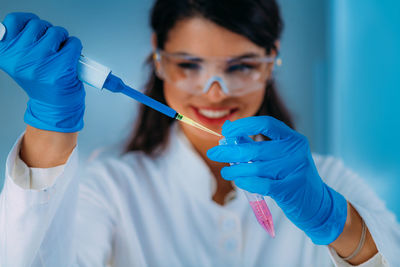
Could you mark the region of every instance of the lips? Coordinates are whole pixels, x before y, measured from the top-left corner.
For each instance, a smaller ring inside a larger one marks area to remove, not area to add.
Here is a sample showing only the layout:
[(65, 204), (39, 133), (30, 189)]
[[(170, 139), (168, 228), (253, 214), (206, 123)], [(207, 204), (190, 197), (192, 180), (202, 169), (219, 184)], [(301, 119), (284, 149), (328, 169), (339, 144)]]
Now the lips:
[(238, 111), (238, 108), (222, 108), (196, 107), (192, 107), (196, 116), (200, 123), (210, 125), (218, 126), (222, 125), (225, 121), (232, 117), (233, 114)]

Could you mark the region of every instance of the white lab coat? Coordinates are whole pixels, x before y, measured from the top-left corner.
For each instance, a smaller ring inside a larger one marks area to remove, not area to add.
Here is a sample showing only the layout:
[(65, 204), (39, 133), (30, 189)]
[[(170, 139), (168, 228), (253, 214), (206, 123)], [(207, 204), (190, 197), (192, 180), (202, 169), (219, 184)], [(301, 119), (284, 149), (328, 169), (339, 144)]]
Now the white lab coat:
[[(267, 199), (275, 224), (276, 236), (273, 240), (258, 224), (243, 193), (238, 190), (236, 196), (222, 207), (211, 200), (216, 186), (214, 179), (207, 166), (191, 146), (178, 127), (173, 127), (168, 146), (161, 156), (153, 159), (140, 152), (130, 153), (123, 156), (95, 160), (86, 167), (84, 173), (78, 173), (78, 148), (74, 149), (65, 165), (48, 169), (27, 168), (19, 158), (19, 139), (8, 156), (5, 185), (0, 197), (0, 263), (2, 267), (41, 266), (175, 266), (286, 266), (351, 266), (339, 259), (334, 251), (326, 246), (315, 246), (306, 235), (289, 221), (272, 199)], [(393, 215), (362, 180), (343, 166), (342, 162), (333, 158), (314, 155), (315, 162), (320, 175), (326, 183), (345, 196), (359, 212), (368, 226), (380, 252), (362, 266), (387, 266), (388, 261), (392, 266), (400, 266), (400, 229)]]

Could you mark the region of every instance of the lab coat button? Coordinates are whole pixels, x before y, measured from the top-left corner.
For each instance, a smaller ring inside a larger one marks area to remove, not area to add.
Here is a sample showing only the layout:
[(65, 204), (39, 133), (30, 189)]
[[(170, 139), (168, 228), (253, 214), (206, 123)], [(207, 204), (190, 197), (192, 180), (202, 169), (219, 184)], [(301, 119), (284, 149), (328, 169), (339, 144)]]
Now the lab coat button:
[(231, 231), (235, 229), (236, 228), (236, 224), (235, 220), (231, 219), (227, 219), (223, 221), (223, 229), (226, 231)]
[(238, 246), (237, 240), (232, 238), (233, 239), (227, 239), (225, 242), (225, 249), (229, 251), (231, 251), (235, 250)]

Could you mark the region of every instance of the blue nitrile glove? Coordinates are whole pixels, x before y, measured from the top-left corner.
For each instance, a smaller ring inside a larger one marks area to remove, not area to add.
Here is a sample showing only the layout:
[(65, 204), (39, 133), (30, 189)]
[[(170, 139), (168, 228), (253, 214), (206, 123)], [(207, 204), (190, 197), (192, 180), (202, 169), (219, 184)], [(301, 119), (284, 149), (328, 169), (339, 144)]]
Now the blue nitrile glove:
[(235, 145), (226, 145), (214, 147), (208, 151), (207, 156), (212, 160), (225, 163), (242, 162), (239, 164), (223, 168), (221, 172), (223, 179), (233, 180), (238, 187), (251, 192), (269, 196), (273, 198), (291, 221), (308, 235), (315, 244), (326, 245), (336, 240), (343, 230), (347, 216), (347, 202), (343, 196), (325, 184), (320, 177), (313, 161), (307, 139), (302, 135), (291, 129), (282, 122), (269, 116), (259, 116), (240, 119), (233, 122), (227, 121), (222, 128), (222, 135), (229, 137), (256, 135), (260, 134), (269, 137), (271, 141), (252, 142)]
[(83, 118), (85, 106), (85, 92), (82, 82), (78, 79), (76, 70), (82, 47), (81, 42), (76, 37), (68, 37), (68, 33), (64, 28), (54, 27), (48, 22), (39, 19), (36, 15), (28, 13), (11, 13), (5, 17), (3, 24), (6, 28), (6, 33), (0, 44), (0, 69), (7, 73), (25, 90), (29, 97), (24, 119), (27, 124), (40, 129), (61, 132), (75, 132), (83, 129)]

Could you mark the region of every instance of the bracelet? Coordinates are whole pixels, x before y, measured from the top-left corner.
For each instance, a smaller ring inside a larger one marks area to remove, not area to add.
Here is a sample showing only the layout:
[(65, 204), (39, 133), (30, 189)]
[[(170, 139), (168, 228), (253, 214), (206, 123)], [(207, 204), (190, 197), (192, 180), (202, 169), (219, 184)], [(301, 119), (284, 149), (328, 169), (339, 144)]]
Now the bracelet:
[(366, 232), (366, 226), (364, 220), (362, 220), (362, 232), (359, 244), (358, 245), (354, 252), (350, 255), (344, 258), (340, 257), (344, 260), (347, 261), (355, 257), (361, 250), (365, 242)]

